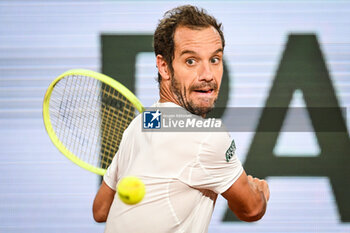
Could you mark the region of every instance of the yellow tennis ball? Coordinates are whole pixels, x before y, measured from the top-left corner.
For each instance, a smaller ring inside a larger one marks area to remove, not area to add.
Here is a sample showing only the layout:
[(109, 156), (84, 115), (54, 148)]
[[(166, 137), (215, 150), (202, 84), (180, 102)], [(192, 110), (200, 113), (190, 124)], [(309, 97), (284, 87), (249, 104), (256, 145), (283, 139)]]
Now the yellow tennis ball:
[(118, 184), (117, 189), (118, 195), (121, 200), (125, 203), (130, 205), (139, 203), (143, 198), (145, 194), (145, 186), (143, 182), (138, 178), (133, 176), (128, 176), (123, 178), (122, 178)]

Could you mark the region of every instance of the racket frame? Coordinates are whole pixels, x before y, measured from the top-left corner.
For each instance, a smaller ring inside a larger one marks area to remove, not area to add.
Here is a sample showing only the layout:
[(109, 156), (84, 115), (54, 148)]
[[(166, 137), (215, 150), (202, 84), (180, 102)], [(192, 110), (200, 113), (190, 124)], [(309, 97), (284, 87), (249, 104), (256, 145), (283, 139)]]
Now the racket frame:
[(111, 78), (106, 75), (89, 70), (81, 69), (73, 69), (65, 72), (56, 78), (49, 86), (45, 94), (43, 105), (43, 118), (45, 127), (48, 134), (50, 138), (54, 145), (58, 148), (60, 152), (64, 155), (70, 160), (81, 167), (87, 170), (102, 176), (106, 173), (106, 169), (99, 168), (92, 165), (82, 160), (67, 149), (65, 145), (60, 141), (55, 132), (51, 123), (50, 116), (49, 105), (50, 107), (50, 98), (56, 84), (62, 79), (67, 76), (87, 76), (98, 80), (105, 84), (110, 86), (116, 90), (130, 101), (139, 112), (141, 113), (145, 110), (142, 104), (134, 94), (127, 88), (117, 81)]

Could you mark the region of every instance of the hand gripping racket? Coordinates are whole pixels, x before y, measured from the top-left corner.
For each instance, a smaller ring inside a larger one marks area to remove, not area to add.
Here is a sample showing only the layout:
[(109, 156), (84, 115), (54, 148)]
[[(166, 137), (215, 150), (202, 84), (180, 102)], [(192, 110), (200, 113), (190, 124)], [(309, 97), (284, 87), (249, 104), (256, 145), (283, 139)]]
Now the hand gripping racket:
[(46, 92), (43, 104), (43, 117), (46, 130), (54, 145), (69, 159), (83, 168), (100, 175), (103, 175), (111, 162), (118, 149), (124, 131), (138, 112), (140, 113), (144, 111), (144, 107), (134, 94), (121, 84), (115, 80), (105, 75), (88, 70), (76, 69), (65, 72), (51, 83)]

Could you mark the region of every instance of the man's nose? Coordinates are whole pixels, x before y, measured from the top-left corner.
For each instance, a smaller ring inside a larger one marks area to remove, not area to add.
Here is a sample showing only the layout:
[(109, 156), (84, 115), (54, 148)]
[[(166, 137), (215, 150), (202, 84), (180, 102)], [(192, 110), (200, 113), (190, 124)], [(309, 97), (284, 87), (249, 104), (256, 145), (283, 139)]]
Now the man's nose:
[(204, 81), (208, 82), (212, 81), (214, 77), (213, 78), (213, 73), (210, 65), (209, 62), (206, 62), (202, 63), (202, 64), (200, 68), (199, 75), (199, 81)]

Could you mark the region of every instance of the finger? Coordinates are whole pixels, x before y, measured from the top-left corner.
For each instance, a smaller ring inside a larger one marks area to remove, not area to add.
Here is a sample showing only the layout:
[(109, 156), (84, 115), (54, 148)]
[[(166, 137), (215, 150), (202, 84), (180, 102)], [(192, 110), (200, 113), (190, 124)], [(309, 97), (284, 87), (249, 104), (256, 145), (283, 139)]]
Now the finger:
[(264, 192), (266, 200), (269, 201), (270, 197), (270, 192), (268, 184), (264, 179)]

